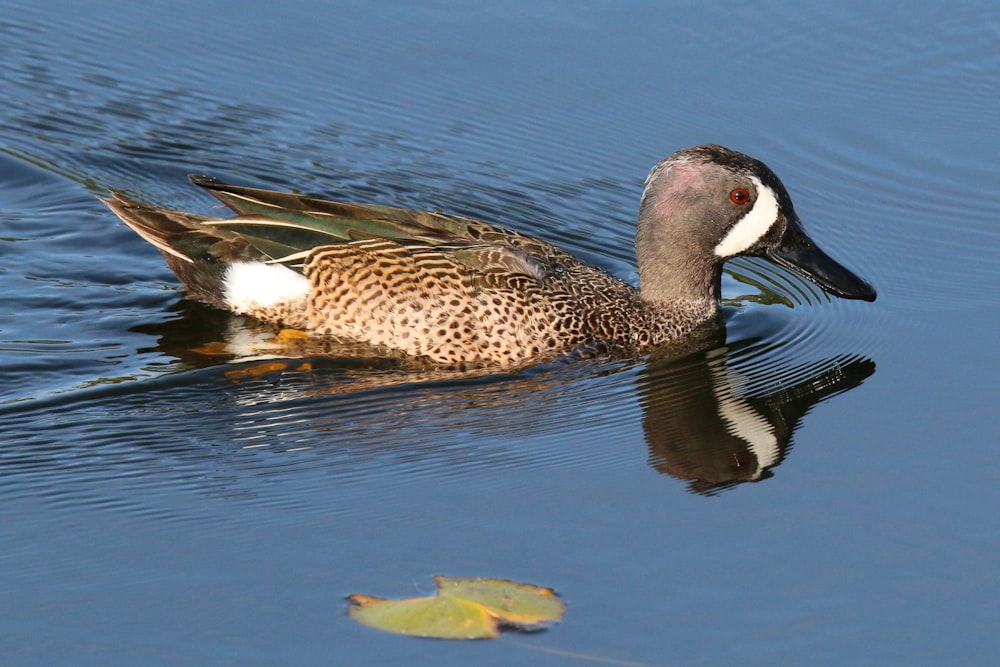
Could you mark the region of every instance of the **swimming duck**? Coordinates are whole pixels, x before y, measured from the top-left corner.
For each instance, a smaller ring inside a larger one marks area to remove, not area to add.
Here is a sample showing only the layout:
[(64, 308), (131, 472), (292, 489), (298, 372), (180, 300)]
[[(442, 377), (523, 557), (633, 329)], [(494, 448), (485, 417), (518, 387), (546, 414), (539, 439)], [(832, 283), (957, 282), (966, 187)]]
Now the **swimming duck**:
[(395, 349), (446, 366), (511, 366), (595, 345), (627, 353), (641, 353), (689, 334), (719, 317), (722, 264), (730, 258), (745, 255), (762, 257), (796, 272), (837, 297), (873, 301), (877, 294), (870, 285), (823, 252), (807, 236), (783, 184), (763, 162), (716, 144), (678, 150), (655, 166), (647, 177), (641, 200), (635, 241), (640, 281), (638, 289), (540, 239), (475, 219), (378, 205), (342, 203), (291, 194), (233, 186), (202, 175), (189, 178), (236, 212), (236, 217), (222, 219), (163, 209), (114, 192), (104, 202), (130, 227), (159, 250), (193, 299), (289, 328)]

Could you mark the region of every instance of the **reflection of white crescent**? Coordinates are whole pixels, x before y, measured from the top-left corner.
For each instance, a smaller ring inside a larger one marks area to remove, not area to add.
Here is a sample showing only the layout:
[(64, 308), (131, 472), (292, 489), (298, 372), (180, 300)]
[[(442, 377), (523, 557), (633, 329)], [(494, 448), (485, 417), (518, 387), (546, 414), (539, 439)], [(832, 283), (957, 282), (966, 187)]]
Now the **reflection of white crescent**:
[(726, 425), (727, 432), (747, 443), (750, 450), (756, 457), (758, 467), (752, 478), (757, 479), (764, 470), (777, 463), (780, 453), (779, 444), (772, 424), (745, 400), (733, 392), (735, 383), (723, 356), (710, 361), (709, 365), (713, 376), (713, 391), (717, 400), (719, 416)]

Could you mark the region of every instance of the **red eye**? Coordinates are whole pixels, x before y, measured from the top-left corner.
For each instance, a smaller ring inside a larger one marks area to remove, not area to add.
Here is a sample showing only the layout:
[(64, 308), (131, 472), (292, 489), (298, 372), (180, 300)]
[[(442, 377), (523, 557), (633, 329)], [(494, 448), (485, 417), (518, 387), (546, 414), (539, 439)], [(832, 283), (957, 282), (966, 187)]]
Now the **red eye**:
[(730, 198), (733, 203), (740, 205), (742, 205), (748, 202), (750, 196), (748, 190), (744, 188), (735, 188), (730, 193)]

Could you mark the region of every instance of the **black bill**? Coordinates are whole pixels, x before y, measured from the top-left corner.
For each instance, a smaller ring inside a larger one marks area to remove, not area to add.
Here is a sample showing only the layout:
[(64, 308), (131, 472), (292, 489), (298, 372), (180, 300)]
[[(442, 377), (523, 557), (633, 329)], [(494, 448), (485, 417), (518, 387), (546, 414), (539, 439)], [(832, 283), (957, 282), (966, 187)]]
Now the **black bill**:
[(789, 222), (778, 246), (765, 250), (763, 256), (780, 265), (790, 269), (814, 283), (827, 292), (840, 298), (874, 301), (877, 295), (875, 289), (864, 280), (822, 251), (807, 235), (798, 220), (793, 217)]

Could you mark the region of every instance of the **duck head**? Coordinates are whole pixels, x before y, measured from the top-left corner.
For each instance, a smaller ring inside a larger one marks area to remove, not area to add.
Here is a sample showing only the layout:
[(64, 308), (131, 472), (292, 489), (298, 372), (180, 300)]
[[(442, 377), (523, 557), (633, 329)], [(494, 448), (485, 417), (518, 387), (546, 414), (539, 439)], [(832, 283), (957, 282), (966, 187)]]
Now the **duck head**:
[(655, 166), (648, 176), (642, 198), (636, 236), (641, 292), (645, 299), (666, 304), (682, 301), (718, 301), (720, 297), (722, 265), (728, 259), (740, 256), (762, 257), (799, 274), (829, 293), (842, 298), (874, 301), (877, 293), (868, 283), (825, 253), (807, 235), (783, 184), (763, 162), (718, 145), (704, 145), (678, 151)]

